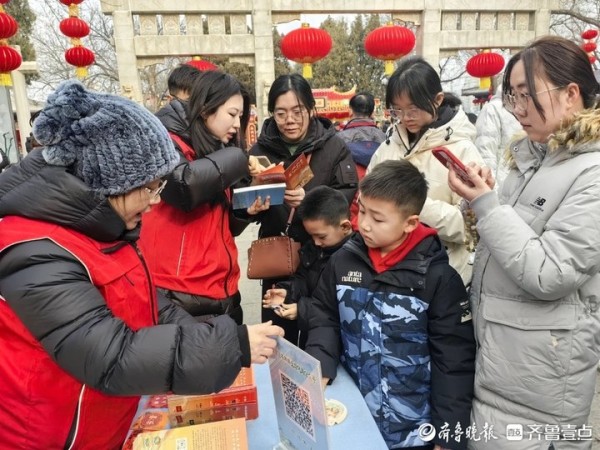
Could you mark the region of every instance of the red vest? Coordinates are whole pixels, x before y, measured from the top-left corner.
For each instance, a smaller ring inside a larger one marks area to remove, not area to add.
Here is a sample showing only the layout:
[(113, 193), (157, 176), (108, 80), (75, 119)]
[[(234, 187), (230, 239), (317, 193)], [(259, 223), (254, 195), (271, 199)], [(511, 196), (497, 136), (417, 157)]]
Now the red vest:
[[(106, 395), (83, 384), (59, 367), (23, 324), (2, 297), (0, 298), (0, 447), (14, 449), (63, 449), (73, 422), (76, 423), (75, 442), (70, 449), (117, 449), (121, 446), (137, 408), (139, 396), (121, 397)], [(11, 216), (0, 219), (0, 251), (16, 244), (43, 239), (49, 239), (73, 254), (86, 269), (92, 282), (103, 295), (110, 310), (134, 331), (158, 323), (157, 309), (153, 286), (135, 249), (130, 245), (125, 245), (113, 253), (105, 254), (100, 250), (116, 245), (98, 242), (80, 233), (49, 223)]]
[[(237, 293), (240, 274), (237, 248), (229, 227), (229, 208), (220, 204), (203, 204), (186, 213), (162, 201), (143, 217), (139, 243), (155, 283), (162, 288), (207, 297), (218, 301)], [(181, 148), (186, 158), (191, 161), (197, 158), (194, 150), (174, 134), (170, 135)]]

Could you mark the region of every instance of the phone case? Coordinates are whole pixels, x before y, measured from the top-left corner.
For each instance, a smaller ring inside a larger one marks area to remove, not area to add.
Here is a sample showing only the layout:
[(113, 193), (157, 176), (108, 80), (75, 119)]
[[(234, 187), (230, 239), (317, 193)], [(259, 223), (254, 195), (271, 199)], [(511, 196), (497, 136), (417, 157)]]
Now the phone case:
[(452, 166), (454, 170), (461, 179), (466, 182), (472, 184), (469, 178), (464, 165), (450, 150), (445, 147), (439, 147), (432, 150), (433, 155), (445, 166), (448, 168)]

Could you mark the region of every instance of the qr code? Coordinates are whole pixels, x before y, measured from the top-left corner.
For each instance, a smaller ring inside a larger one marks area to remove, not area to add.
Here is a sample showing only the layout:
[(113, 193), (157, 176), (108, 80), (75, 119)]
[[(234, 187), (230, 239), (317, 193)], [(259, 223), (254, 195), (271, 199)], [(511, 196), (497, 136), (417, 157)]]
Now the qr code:
[(283, 392), (283, 398), (286, 415), (293, 421), (312, 438), (315, 439), (312, 412), (309, 393), (284, 374), (280, 372), (281, 381)]
[(177, 438), (176, 441), (176, 450), (188, 450), (188, 439), (186, 438)]

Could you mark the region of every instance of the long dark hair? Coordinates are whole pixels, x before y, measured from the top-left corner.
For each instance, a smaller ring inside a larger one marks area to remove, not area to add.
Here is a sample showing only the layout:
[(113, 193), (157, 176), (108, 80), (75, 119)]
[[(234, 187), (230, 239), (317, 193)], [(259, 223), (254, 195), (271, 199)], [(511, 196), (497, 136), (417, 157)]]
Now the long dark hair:
[(597, 96), (600, 92), (600, 87), (595, 77), (589, 60), (584, 50), (574, 43), (564, 38), (557, 36), (543, 36), (528, 45), (510, 59), (506, 67), (503, 79), (503, 95), (511, 94), (510, 79), (513, 68), (518, 61), (522, 61), (525, 70), (528, 93), (536, 109), (545, 122), (544, 110), (538, 99), (536, 92), (535, 81), (536, 76), (545, 78), (557, 87), (564, 87), (571, 83), (576, 83), (579, 87), (580, 92), (585, 108), (597, 107)]
[(438, 109), (435, 104), (435, 98), (442, 90), (440, 77), (432, 66), (422, 58), (417, 56), (412, 56), (403, 59), (389, 79), (386, 90), (386, 108), (392, 107), (392, 103), (395, 98), (402, 94), (407, 95), (418, 109), (425, 111), (434, 117)]
[(192, 145), (197, 155), (201, 157), (211, 153), (222, 147), (222, 142), (211, 134), (205, 125), (205, 118), (213, 114), (228, 100), (233, 96), (240, 94), (243, 98), (243, 112), (240, 122), (240, 129), (227, 146), (235, 146), (246, 149), (245, 137), (250, 115), (250, 97), (248, 92), (240, 82), (231, 75), (218, 71), (205, 71), (195, 80), (192, 88), (188, 106), (189, 110), (190, 130)]
[(279, 97), (291, 91), (295, 94), (299, 101), (309, 112), (312, 111), (316, 112), (315, 109), (316, 102), (313, 95), (311, 87), (307, 80), (298, 74), (286, 74), (278, 77), (271, 86), (268, 96), (268, 110), (271, 114), (274, 112), (276, 101)]

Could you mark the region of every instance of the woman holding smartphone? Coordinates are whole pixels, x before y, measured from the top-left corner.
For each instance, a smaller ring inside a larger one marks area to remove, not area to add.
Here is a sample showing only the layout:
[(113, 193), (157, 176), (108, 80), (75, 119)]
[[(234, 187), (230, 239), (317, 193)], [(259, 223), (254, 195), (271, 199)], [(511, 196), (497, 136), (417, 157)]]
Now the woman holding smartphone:
[[(597, 108), (600, 89), (585, 52), (574, 43), (556, 36), (546, 36), (535, 41), (513, 56), (507, 65), (503, 82), (505, 108), (516, 116), (528, 136), (511, 144), (511, 169), (498, 195), (494, 190), (490, 170), (474, 164), (466, 168), (472, 185), (465, 183), (452, 171), (449, 176), (450, 187), (469, 202), (478, 219), (477, 228), (481, 238), (471, 289), (471, 303), (478, 347), (472, 420), (478, 425), (493, 424), (497, 440), (470, 442), (473, 449), (538, 449), (591, 448), (591, 442), (578, 439), (591, 433), (591, 427), (586, 425), (594, 392), (600, 349), (600, 232), (600, 112)], [(526, 439), (531, 424), (543, 424), (544, 441)], [(523, 427), (525, 439), (508, 443), (507, 428)]]
[(447, 183), (448, 169), (434, 158), (432, 151), (435, 147), (443, 146), (464, 163), (473, 162), (482, 163), (483, 161), (473, 142), (476, 134), (475, 129), (462, 109), (460, 100), (451, 94), (443, 92), (440, 79), (434, 68), (421, 57), (410, 57), (402, 60), (398, 67), (389, 80), (386, 92), (386, 107), (393, 122), (386, 141), (382, 143), (373, 156), (367, 169), (367, 173), (382, 161), (405, 159), (409, 161), (425, 174), (429, 187), (428, 196), (420, 217), (421, 221), (431, 227), (436, 229), (447, 250), (451, 265), (459, 272), (466, 285), (470, 282), (473, 244), (475, 238), (466, 227), (461, 206), (461, 197), (451, 191)]

